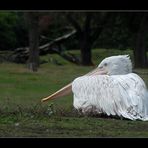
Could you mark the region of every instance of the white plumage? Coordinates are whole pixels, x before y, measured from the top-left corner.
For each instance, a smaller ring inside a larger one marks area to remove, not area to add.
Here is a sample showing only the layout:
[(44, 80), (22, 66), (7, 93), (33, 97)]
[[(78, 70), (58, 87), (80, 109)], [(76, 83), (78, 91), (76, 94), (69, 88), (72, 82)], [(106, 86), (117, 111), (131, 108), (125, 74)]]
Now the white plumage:
[[(132, 72), (132, 64), (130, 59), (129, 56), (125, 55), (121, 55), (119, 56), (113, 56), (105, 59), (99, 64), (98, 68), (95, 73), (91, 75), (87, 75), (76, 78), (72, 83), (72, 89), (74, 96), (73, 104), (76, 109), (81, 109), (84, 114), (90, 112), (100, 113), (104, 113), (108, 115), (108, 116), (113, 115), (121, 116), (128, 119), (135, 120), (137, 120), (136, 119), (145, 121), (148, 120), (148, 94), (146, 86), (144, 82), (137, 74), (133, 73)], [(97, 71), (101, 71), (102, 71), (101, 76)]]

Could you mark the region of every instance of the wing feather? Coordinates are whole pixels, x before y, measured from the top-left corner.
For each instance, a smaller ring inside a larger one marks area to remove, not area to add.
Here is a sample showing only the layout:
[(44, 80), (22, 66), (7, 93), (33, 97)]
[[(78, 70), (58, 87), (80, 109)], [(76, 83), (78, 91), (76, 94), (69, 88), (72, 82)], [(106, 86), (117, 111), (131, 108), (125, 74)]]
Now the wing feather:
[(148, 98), (146, 86), (142, 79), (137, 75), (133, 73), (129, 73), (131, 74), (123, 75), (117, 75), (111, 76), (105, 75), (85, 76), (79, 77), (74, 80), (72, 84), (72, 89), (74, 96), (73, 104), (76, 109), (80, 109), (85, 113), (90, 111), (92, 112), (105, 113), (108, 115), (115, 115), (122, 116), (129, 119), (134, 120), (138, 119), (143, 120), (148, 120)]

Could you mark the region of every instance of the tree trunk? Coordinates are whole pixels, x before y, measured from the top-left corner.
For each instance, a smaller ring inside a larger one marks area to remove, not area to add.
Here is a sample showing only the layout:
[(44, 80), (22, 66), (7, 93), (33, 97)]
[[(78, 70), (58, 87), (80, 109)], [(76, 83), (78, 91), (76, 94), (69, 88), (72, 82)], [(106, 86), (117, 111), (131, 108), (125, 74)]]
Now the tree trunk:
[(91, 44), (88, 40), (87, 42), (86, 36), (84, 37), (80, 40), (80, 44), (81, 58), (81, 64), (87, 66), (93, 65), (91, 58), (92, 57), (91, 52)]
[(146, 34), (148, 29), (147, 24), (148, 26), (147, 17), (144, 15), (141, 21), (140, 27), (138, 32), (137, 35), (135, 47), (134, 52), (134, 57), (135, 67), (137, 68), (139, 67), (144, 68), (148, 67), (148, 64), (146, 50)]
[(32, 12), (29, 13), (28, 11), (27, 18), (28, 22), (29, 20), (28, 24), (29, 38), (29, 56), (27, 64), (28, 62), (28, 68), (32, 71), (34, 72), (38, 70), (39, 64), (39, 33), (38, 14), (36, 14)]
[(144, 33), (139, 33), (137, 39), (136, 46), (134, 50), (134, 57), (135, 67), (138, 68), (139, 67), (144, 68), (148, 66), (147, 63), (146, 46), (145, 48), (145, 38), (143, 34)]
[(30, 50), (28, 62), (28, 68), (32, 71), (37, 71), (37, 70), (39, 66), (39, 54), (38, 43), (39, 41), (38, 34), (37, 30), (36, 31), (35, 28), (38, 29), (35, 27), (34, 28), (34, 29), (30, 30), (29, 35), (29, 45), (30, 43), (29, 48)]
[(92, 32), (91, 28), (92, 14), (88, 12), (85, 13), (85, 17), (84, 24), (83, 23), (82, 28), (81, 26), (77, 21), (77, 20), (73, 18), (70, 14), (71, 13), (67, 14), (67, 18), (72, 25), (74, 26), (77, 31), (77, 36), (80, 48), (81, 54), (81, 64), (86, 66), (93, 65), (91, 59), (92, 58), (91, 55), (91, 49), (93, 41), (92, 43), (91, 38), (91, 30)]
[(91, 49), (93, 41), (92, 43), (91, 38), (91, 30), (92, 32), (91, 27), (92, 14), (91, 13), (87, 13), (86, 11), (86, 16), (83, 29), (81, 32), (80, 37), (79, 44), (80, 42), (81, 57), (81, 64), (87, 66), (93, 65), (91, 58), (92, 59)]

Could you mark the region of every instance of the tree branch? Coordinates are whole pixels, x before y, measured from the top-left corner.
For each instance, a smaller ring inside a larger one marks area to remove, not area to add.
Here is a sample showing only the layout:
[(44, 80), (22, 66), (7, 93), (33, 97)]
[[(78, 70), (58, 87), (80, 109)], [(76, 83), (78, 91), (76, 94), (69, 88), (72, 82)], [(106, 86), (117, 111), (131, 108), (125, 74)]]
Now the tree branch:
[(91, 38), (91, 42), (93, 42), (97, 39), (104, 28), (104, 26), (107, 22), (110, 16), (110, 13), (106, 12), (101, 20), (98, 22), (97, 27), (95, 30), (96, 31), (92, 33)]
[(77, 31), (78, 33), (82, 33), (82, 30), (80, 26), (76, 20), (72, 17), (70, 13), (67, 13), (66, 16), (67, 19), (73, 26)]
[(92, 14), (88, 12), (86, 12), (86, 17), (84, 27), (85, 31), (83, 31), (87, 33), (90, 34), (91, 30), (91, 26)]

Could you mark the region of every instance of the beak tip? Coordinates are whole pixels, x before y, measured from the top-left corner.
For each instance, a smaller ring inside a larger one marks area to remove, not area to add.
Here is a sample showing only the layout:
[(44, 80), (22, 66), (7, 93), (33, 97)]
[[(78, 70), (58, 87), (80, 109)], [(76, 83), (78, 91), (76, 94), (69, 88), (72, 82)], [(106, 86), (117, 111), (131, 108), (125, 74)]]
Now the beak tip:
[(41, 99), (41, 103), (45, 102), (45, 99)]

